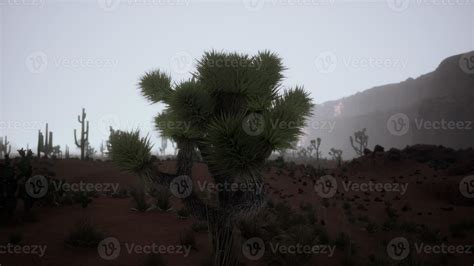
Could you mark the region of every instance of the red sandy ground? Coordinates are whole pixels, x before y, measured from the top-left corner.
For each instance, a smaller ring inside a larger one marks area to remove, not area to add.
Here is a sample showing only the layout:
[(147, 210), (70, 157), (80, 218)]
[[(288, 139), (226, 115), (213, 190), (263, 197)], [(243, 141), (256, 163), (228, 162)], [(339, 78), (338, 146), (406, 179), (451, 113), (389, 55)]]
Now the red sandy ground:
[[(77, 205), (54, 208), (35, 207), (34, 211), (38, 216), (38, 222), (0, 227), (0, 243), (6, 243), (11, 232), (23, 232), (23, 244), (47, 244), (46, 256), (42, 258), (32, 255), (0, 255), (0, 266), (27, 265), (141, 265), (147, 256), (140, 254), (127, 254), (123, 251), (118, 259), (111, 261), (102, 260), (95, 249), (81, 249), (66, 247), (63, 242), (76, 221), (82, 217), (88, 217), (110, 236), (114, 236), (123, 243), (178, 245), (179, 235), (193, 224), (195, 219), (180, 220), (174, 212), (165, 213), (157, 211), (145, 212), (135, 212), (131, 210), (133, 204), (130, 198), (122, 199), (101, 195), (86, 208)], [(384, 200), (390, 201), (400, 215), (400, 220), (414, 222), (428, 225), (432, 228), (439, 228), (445, 235), (449, 236), (448, 228), (450, 224), (472, 217), (472, 207), (454, 206), (443, 195), (456, 189), (459, 181), (463, 176), (449, 176), (441, 171), (435, 171), (423, 164), (407, 160), (399, 162), (387, 161), (381, 158), (367, 160), (360, 164), (348, 165), (347, 171), (335, 170), (331, 172), (339, 181), (344, 174), (354, 181), (375, 179), (379, 182), (393, 182), (392, 177), (397, 177), (396, 182), (409, 182), (407, 194), (396, 200), (396, 194), (388, 193), (372, 193), (368, 194), (351, 192), (344, 195), (345, 200), (352, 199), (357, 194), (360, 198), (351, 203), (354, 216), (367, 215), (380, 226), (386, 217)], [(341, 200), (334, 198), (329, 200), (331, 206), (327, 209), (322, 207), (321, 200), (314, 192), (313, 183), (316, 177), (302, 176), (301, 171), (297, 171), (294, 178), (290, 178), (285, 170), (279, 176), (276, 167), (265, 173), (266, 189), (269, 196), (277, 201), (286, 201), (296, 208), (303, 202), (310, 202), (318, 206), (317, 218), (325, 220), (329, 234), (332, 240), (341, 232), (348, 233), (357, 245), (357, 255), (365, 260), (369, 254), (385, 254), (385, 247), (382, 243), (400, 235), (400, 233), (378, 231), (374, 234), (369, 234), (363, 225), (358, 222), (352, 224), (348, 222), (343, 210)], [(126, 188), (136, 182), (137, 178), (134, 174), (123, 172), (110, 162), (86, 162), (73, 159), (55, 161), (47, 168), (56, 173), (55, 177), (70, 182), (119, 183), (122, 188)], [(210, 256), (210, 246), (207, 233), (195, 233), (198, 251), (192, 251), (189, 257), (167, 254), (163, 255), (168, 265), (200, 265), (202, 260)], [(341, 251), (337, 251), (333, 258), (314, 256), (311, 265), (339, 265), (343, 255)], [(472, 265), (474, 258), (473, 254), (450, 259), (450, 265)], [(196, 164), (193, 170), (194, 178), (209, 178), (206, 166), (202, 164)], [(175, 163), (171, 161), (162, 161), (161, 166), (163, 171), (173, 172)], [(399, 211), (408, 202), (413, 210), (406, 212)], [(363, 211), (356, 208), (359, 203), (365, 204), (369, 211)], [(175, 200), (173, 209), (180, 209), (180, 203)], [(452, 206), (454, 211), (445, 211), (440, 208)], [(456, 244), (455, 240), (448, 237), (448, 244)], [(382, 202), (373, 201), (377, 196)], [(414, 174), (415, 170), (419, 170), (419, 174)], [(257, 265), (252, 262), (247, 265)]]

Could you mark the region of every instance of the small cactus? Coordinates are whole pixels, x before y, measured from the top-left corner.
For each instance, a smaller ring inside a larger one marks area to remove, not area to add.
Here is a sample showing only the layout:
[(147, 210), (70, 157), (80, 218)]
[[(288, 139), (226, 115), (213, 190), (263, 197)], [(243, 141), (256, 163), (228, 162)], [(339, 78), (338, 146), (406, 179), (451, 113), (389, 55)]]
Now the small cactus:
[(80, 114), (78, 117), (78, 121), (81, 125), (81, 133), (79, 141), (77, 138), (76, 129), (74, 129), (74, 137), (76, 146), (81, 149), (81, 160), (84, 160), (87, 150), (87, 145), (89, 137), (89, 121), (86, 121), (86, 115), (85, 108), (83, 108), (82, 111), (82, 119)]
[(11, 145), (9, 145), (8, 139), (5, 135), (5, 137), (0, 137), (0, 158), (4, 158), (3, 157), (10, 154), (11, 150)]
[(363, 156), (364, 154), (364, 150), (367, 148), (368, 144), (368, 137), (366, 133), (366, 129), (365, 127), (362, 131), (358, 131), (354, 133), (354, 139), (351, 135), (350, 140), (351, 144), (353, 148), (358, 156)]
[(46, 124), (46, 130), (44, 135), (39, 129), (38, 133), (38, 141), (37, 154), (39, 159), (41, 157), (41, 153), (43, 153), (45, 158), (47, 158), (54, 152), (53, 141), (53, 132), (50, 132), (48, 128), (48, 124)]

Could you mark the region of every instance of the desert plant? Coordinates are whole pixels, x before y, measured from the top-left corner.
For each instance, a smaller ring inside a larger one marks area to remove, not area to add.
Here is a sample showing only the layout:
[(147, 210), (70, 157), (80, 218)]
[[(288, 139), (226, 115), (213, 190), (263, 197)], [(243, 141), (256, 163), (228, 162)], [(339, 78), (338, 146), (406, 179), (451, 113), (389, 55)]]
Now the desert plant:
[[(141, 79), (140, 86), (143, 95), (153, 103), (161, 102), (165, 104), (165, 110), (155, 118), (156, 125), (162, 135), (176, 142), (178, 150), (176, 175), (160, 173), (150, 162), (150, 153), (146, 152), (150, 147), (147, 139), (140, 139), (138, 132), (122, 133), (112, 139), (112, 158), (123, 167), (136, 171), (143, 179), (150, 179), (163, 184), (168, 184), (177, 176), (185, 175), (192, 179), (193, 152), (198, 151), (207, 165), (216, 184), (239, 182), (253, 184), (262, 184), (261, 171), (266, 160), (273, 151), (290, 148), (302, 133), (304, 122), (309, 115), (313, 105), (307, 93), (299, 87), (285, 91), (281, 96), (278, 92), (282, 78), (283, 67), (280, 58), (269, 52), (262, 52), (255, 56), (211, 51), (205, 54), (198, 64), (192, 79), (172, 86), (171, 77), (158, 70), (146, 73)], [(238, 192), (224, 190), (217, 193), (216, 202), (211, 205), (207, 204), (193, 192), (182, 200), (195, 217), (209, 220), (216, 265), (234, 265), (237, 260), (233, 245), (233, 229), (237, 216), (243, 213), (250, 215), (260, 209), (264, 201), (263, 194), (254, 191)], [(288, 126), (288, 122), (297, 122), (295, 127), (272, 127), (272, 123), (284, 123)], [(215, 62), (237, 62), (230, 65), (216, 66)], [(126, 142), (135, 142), (135, 146), (129, 146)], [(179, 128), (177, 122), (187, 125)]]
[(5, 135), (5, 137), (0, 137), (0, 158), (4, 158), (5, 155), (9, 155), (11, 151), (11, 145), (9, 145), (8, 139)]
[(190, 213), (190, 211), (185, 207), (182, 208), (177, 211), (178, 218), (179, 217), (181, 219), (185, 219), (189, 217)]
[(130, 189), (130, 194), (135, 205), (135, 206), (132, 210), (144, 212), (148, 210), (151, 207), (146, 198), (146, 194), (143, 186), (141, 185), (135, 185), (137, 186), (132, 186)]
[(161, 143), (160, 152), (163, 157), (165, 154), (166, 149), (168, 145), (168, 139), (166, 137), (162, 137), (161, 139)]
[(92, 159), (94, 155), (95, 155), (97, 151), (92, 147), (88, 141), (86, 143), (86, 151), (85, 160), (87, 160)]
[[(168, 211), (172, 208), (170, 200), (171, 196), (170, 192), (167, 188), (163, 187), (159, 187), (158, 189), (153, 190), (153, 192), (151, 193), (155, 200), (155, 204), (158, 209), (162, 211)], [(183, 214), (183, 209), (179, 210), (182, 211), (179, 213)]]
[(74, 247), (80, 247), (93, 248), (97, 247), (100, 242), (104, 239), (104, 233), (99, 230), (89, 219), (83, 218), (78, 220), (74, 226), (71, 230), (65, 241), (66, 245)]
[(342, 162), (342, 155), (343, 151), (342, 150), (334, 149), (336, 148), (331, 148), (329, 154), (329, 155), (333, 157), (331, 158), (337, 162), (338, 167), (340, 167)]
[(81, 160), (84, 160), (87, 150), (88, 146), (89, 134), (89, 121), (86, 121), (86, 115), (85, 108), (83, 108), (82, 111), (82, 117), (80, 114), (78, 117), (78, 121), (81, 125), (81, 128), (80, 139), (77, 138), (76, 129), (74, 129), (74, 137), (76, 146), (81, 150)]
[(65, 158), (68, 159), (70, 158), (70, 155), (69, 148), (66, 144), (65, 153)]
[(46, 123), (46, 130), (44, 136), (40, 129), (38, 132), (38, 136), (37, 155), (39, 159), (41, 157), (41, 153), (43, 153), (45, 158), (47, 158), (54, 152), (53, 139), (53, 132), (48, 131), (48, 123)]
[(366, 133), (366, 128), (363, 129), (363, 130), (355, 132), (354, 134), (354, 138), (353, 136), (350, 136), (350, 139), (351, 145), (355, 151), (358, 156), (363, 156), (364, 154), (364, 149), (365, 151), (368, 145), (368, 137)]

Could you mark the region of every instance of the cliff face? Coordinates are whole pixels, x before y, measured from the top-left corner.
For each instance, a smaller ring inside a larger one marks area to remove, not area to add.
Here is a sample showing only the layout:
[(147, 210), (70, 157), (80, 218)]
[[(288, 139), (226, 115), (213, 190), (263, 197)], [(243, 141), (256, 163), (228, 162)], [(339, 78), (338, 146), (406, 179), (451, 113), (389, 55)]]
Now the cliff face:
[(313, 118), (309, 122), (305, 142), (320, 136), (323, 140), (321, 145), (325, 156), (331, 147), (342, 149), (344, 158), (351, 158), (355, 155), (348, 138), (356, 131), (366, 128), (368, 133), (370, 150), (378, 143), (386, 148), (402, 148), (407, 145), (420, 144), (428, 144), (441, 145), (454, 148), (474, 147), (474, 71), (469, 70), (474, 67), (474, 51), (466, 54), (453, 56), (443, 60), (436, 70), (415, 79), (410, 78), (400, 83), (380, 86), (334, 101), (326, 102), (315, 107)]

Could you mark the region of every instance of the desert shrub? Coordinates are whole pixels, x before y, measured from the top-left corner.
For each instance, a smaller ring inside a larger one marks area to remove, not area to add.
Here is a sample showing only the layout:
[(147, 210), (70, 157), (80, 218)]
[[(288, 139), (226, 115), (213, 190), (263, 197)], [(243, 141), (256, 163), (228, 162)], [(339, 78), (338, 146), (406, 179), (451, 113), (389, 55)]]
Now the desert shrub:
[(132, 186), (130, 190), (130, 194), (135, 205), (136, 206), (132, 209), (135, 210), (143, 212), (146, 211), (150, 208), (150, 205), (147, 200), (145, 192), (142, 186)]
[(155, 203), (158, 209), (162, 211), (169, 211), (171, 208), (171, 200), (170, 202), (171, 196), (171, 192), (167, 189), (163, 187), (159, 187), (161, 188), (156, 189), (152, 194), (155, 200)]
[(191, 229), (195, 232), (208, 232), (209, 228), (208, 223), (206, 222), (198, 221), (200, 222), (196, 222), (191, 225)]
[(180, 244), (187, 247), (191, 247), (191, 249), (196, 250), (197, 250), (197, 245), (194, 233), (194, 231), (190, 230), (185, 230), (187, 231), (180, 235), (180, 239), (179, 240)]
[(85, 208), (92, 202), (92, 198), (91, 200), (90, 195), (88, 192), (80, 191), (78, 192), (74, 192), (72, 195), (74, 202), (81, 204), (82, 207)]
[(104, 239), (104, 235), (89, 219), (83, 218), (76, 222), (65, 241), (66, 245), (74, 247), (81, 247), (94, 248), (98, 246), (99, 242)]
[(166, 264), (166, 263), (162, 255), (160, 254), (152, 254), (147, 256), (141, 266), (165, 266)]

